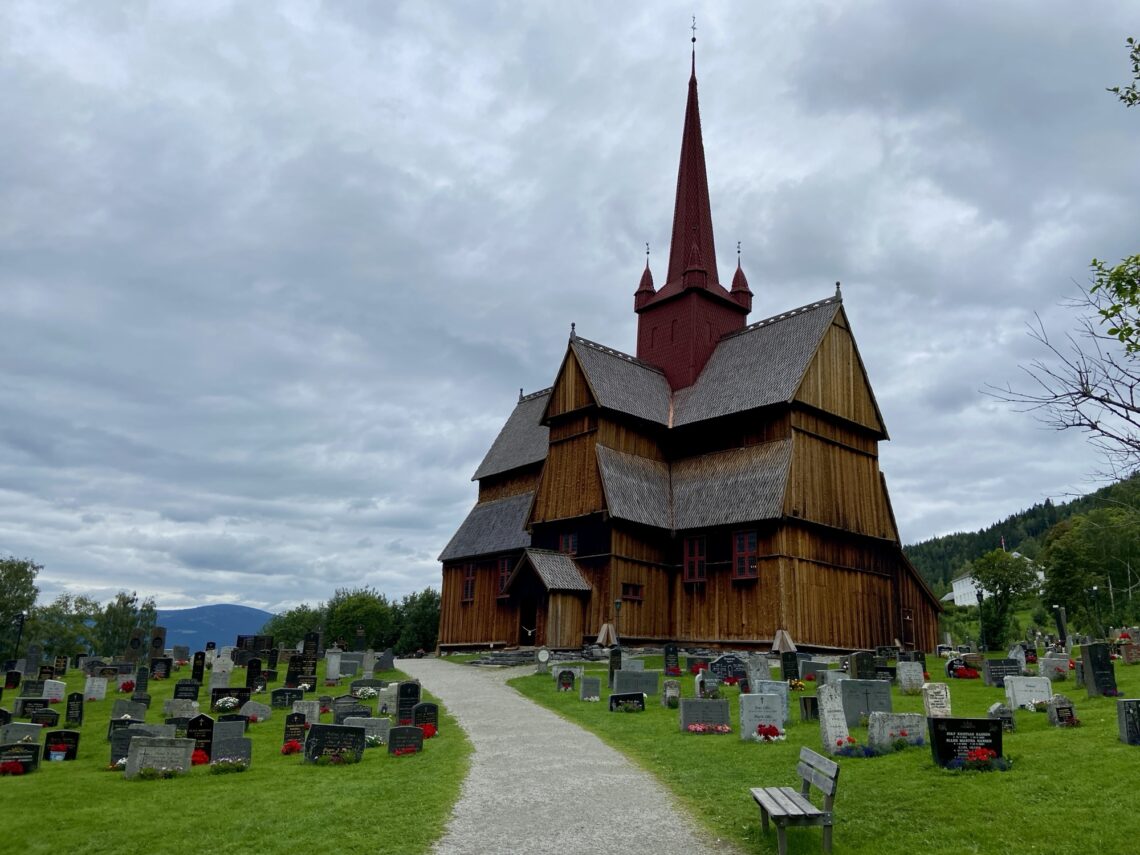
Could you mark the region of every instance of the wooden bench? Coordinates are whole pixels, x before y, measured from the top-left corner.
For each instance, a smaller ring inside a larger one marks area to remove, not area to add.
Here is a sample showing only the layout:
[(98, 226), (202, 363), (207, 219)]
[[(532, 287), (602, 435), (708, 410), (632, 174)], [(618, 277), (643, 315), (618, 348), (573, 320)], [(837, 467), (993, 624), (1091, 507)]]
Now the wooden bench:
[[(778, 849), (779, 855), (787, 855), (786, 828), (790, 826), (823, 826), (823, 852), (830, 853), (832, 847), (833, 805), (839, 771), (839, 764), (803, 746), (796, 769), (803, 782), (799, 792), (790, 787), (751, 788), (751, 795), (760, 807), (763, 832), (767, 833), (769, 817), (777, 826)], [(807, 798), (813, 785), (822, 792), (824, 797), (822, 810), (816, 806)]]

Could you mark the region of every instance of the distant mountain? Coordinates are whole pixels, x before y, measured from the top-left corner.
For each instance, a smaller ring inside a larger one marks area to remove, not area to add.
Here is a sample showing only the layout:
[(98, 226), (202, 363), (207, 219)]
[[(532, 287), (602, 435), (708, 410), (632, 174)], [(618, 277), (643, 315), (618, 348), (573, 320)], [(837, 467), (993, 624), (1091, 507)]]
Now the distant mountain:
[(167, 629), (167, 647), (177, 644), (190, 646), (192, 652), (204, 649), (207, 641), (214, 641), (219, 646), (232, 645), (238, 635), (255, 635), (273, 615), (263, 610), (239, 605), (221, 604), (174, 610), (158, 610), (157, 623)]

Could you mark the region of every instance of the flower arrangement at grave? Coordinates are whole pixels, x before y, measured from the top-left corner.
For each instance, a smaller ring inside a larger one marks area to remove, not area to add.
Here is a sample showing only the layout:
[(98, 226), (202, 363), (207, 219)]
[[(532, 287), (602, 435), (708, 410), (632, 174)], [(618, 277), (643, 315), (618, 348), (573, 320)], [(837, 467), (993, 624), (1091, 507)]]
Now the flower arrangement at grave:
[(740, 678), (730, 675), (724, 677), (722, 681), (721, 681), (724, 685), (735, 686), (738, 684)]
[(1075, 670), (1076, 666), (1075, 662), (1071, 657), (1068, 662), (1069, 670)]
[(1022, 709), (1032, 712), (1046, 712), (1048, 706), (1047, 701), (1039, 699), (1031, 699), (1021, 705)]
[(924, 670), (923, 673), (923, 679), (928, 682), (931, 678), (930, 679), (930, 674), (929, 672)]
[(966, 666), (957, 668), (953, 671), (952, 676), (958, 679), (979, 679), (979, 673), (976, 669)]
[(323, 715), (326, 714), (331, 713), (331, 708), (322, 704), (319, 709), (319, 713)]
[(123, 771), (126, 766), (127, 758), (122, 756), (119, 760), (104, 767), (103, 770), (109, 772), (116, 772)]
[(642, 703), (634, 701), (619, 701), (613, 709), (613, 711), (629, 713), (644, 712), (644, 706)]
[(239, 773), (247, 771), (250, 765), (247, 761), (237, 758), (220, 758), (210, 764), (210, 773), (215, 775), (222, 774)]
[(280, 750), (280, 754), (287, 756), (300, 753), (303, 749), (301, 742), (297, 740), (287, 740), (282, 746)]
[(601, 697), (596, 696), (591, 696), (581, 699), (587, 702), (599, 702)]
[(965, 758), (957, 757), (950, 761), (947, 768), (954, 770), (967, 771), (1007, 771), (1012, 768), (1012, 760), (1000, 756), (992, 749), (984, 747), (969, 750)]
[(687, 726), (687, 731), (691, 733), (706, 734), (727, 734), (731, 733), (731, 726), (726, 724), (718, 724), (692, 723)]
[(312, 685), (308, 683), (300, 683), (295, 687), (300, 689), (304, 692), (312, 691)]
[(666, 676), (681, 676), (681, 670), (679, 666), (671, 666), (667, 668), (666, 667), (665, 672)]
[(417, 753), (418, 749), (414, 746), (410, 746), (396, 749), (391, 752), (393, 756), (403, 756)]
[(57, 743), (48, 745), (48, 752), (52, 759), (63, 759), (68, 751), (68, 744)]
[(810, 682), (816, 682), (816, 676), (814, 672), (805, 675), (805, 681)]
[(176, 668), (180, 668), (185, 665), (189, 664), (189, 661), (185, 659), (179, 659), (174, 662)]
[(172, 779), (182, 774), (181, 770), (164, 767), (143, 767), (138, 774), (135, 780), (165, 780)]
[(844, 738), (836, 738), (836, 749), (833, 753), (839, 756), (854, 758), (862, 757), (866, 758), (879, 756), (881, 752), (870, 746), (860, 744), (854, 737), (850, 735)]
[(258, 723), (261, 719), (255, 714), (251, 714), (247, 717), (250, 724)]
[(210, 759), (208, 754), (203, 749), (196, 749), (192, 752), (191, 759), (191, 765), (194, 766), (204, 765), (208, 764)]
[(59, 704), (64, 699), (56, 697), (53, 697), (48, 699), (49, 704)]
[(774, 724), (758, 723), (753, 739), (758, 742), (767, 743), (786, 740), (786, 733)]
[(371, 735), (367, 735), (365, 738), (365, 748), (370, 749), (380, 747), (384, 744), (383, 743), (379, 736)]
[(805, 689), (805, 685), (804, 681), (797, 678), (789, 678), (788, 683), (789, 689), (792, 691), (802, 691)]
[(239, 708), (240, 706), (240, 702), (238, 698), (227, 696), (219, 699), (216, 704), (216, 708), (221, 711), (230, 712)]
[(13, 776), (22, 775), (26, 772), (23, 765), (20, 761), (6, 761), (0, 764), (0, 776), (5, 776), (9, 775)]
[(1124, 693), (1117, 689), (1105, 689), (1101, 694), (1105, 697), (1122, 697)]
[(424, 739), (429, 739), (435, 737), (438, 733), (438, 729), (436, 725), (431, 723), (426, 723), (420, 726), (423, 732)]
[(366, 700), (376, 698), (378, 695), (377, 689), (367, 686), (357, 688), (353, 694), (357, 698)]
[(911, 746), (923, 746), (925, 741), (922, 736), (917, 736), (912, 743), (909, 737), (909, 732), (905, 729), (900, 729), (897, 733), (893, 731), (888, 733), (888, 737), (892, 740), (891, 746), (895, 752), (902, 751)]
[(327, 766), (332, 765), (336, 766), (343, 765), (351, 765), (360, 762), (354, 752), (348, 751), (340, 751), (332, 754), (323, 755), (317, 758), (316, 763), (319, 766)]
[(413, 723), (411, 718), (398, 719), (398, 726), (411, 726)]
[(1057, 726), (1062, 727), (1068, 727), (1073, 728), (1080, 727), (1082, 724), (1081, 720), (1075, 716), (1071, 718), (1058, 720)]
[(690, 666), (690, 674), (695, 675), (701, 672), (701, 671), (708, 670), (707, 664), (697, 663)]
[(124, 682), (118, 686), (118, 691), (121, 693), (133, 693), (135, 689), (135, 682), (129, 680)]

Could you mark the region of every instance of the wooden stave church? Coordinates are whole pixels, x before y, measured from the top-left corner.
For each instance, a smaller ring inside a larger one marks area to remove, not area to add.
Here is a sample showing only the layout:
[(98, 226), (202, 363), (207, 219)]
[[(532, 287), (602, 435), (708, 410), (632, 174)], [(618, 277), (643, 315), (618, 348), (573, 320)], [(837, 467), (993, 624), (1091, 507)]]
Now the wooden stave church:
[(940, 603), (903, 553), (884, 478), (878, 468), (878, 441), (889, 439), (839, 294), (748, 325), (753, 296), (739, 262), (729, 290), (719, 284), (693, 62), (685, 117), (666, 285), (655, 290), (648, 263), (633, 299), (639, 323), (636, 358), (572, 334), (552, 387), (521, 398), (472, 478), (479, 483), (478, 501), (443, 551), (439, 649), (523, 645), (576, 648), (594, 640), (605, 623), (616, 623), (622, 642), (767, 648), (782, 628), (803, 648), (846, 650), (895, 644), (933, 651)]

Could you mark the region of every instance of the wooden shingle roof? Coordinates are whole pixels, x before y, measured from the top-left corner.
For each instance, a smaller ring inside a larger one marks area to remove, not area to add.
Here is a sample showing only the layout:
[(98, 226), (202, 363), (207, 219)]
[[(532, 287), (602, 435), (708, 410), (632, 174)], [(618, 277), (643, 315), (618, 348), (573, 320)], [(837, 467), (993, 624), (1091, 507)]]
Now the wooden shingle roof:
[(524, 528), (534, 495), (533, 491), (501, 499), (476, 504), (438, 558), (442, 562), (524, 548), (530, 546), (530, 535)]
[(547, 591), (576, 591), (589, 592), (593, 589), (582, 575), (574, 559), (569, 555), (555, 551), (527, 548), (522, 557), (506, 583), (506, 589), (509, 590), (522, 569), (529, 564), (533, 569)]
[(624, 413), (664, 425), (669, 423), (671, 390), (664, 374), (661, 370), (636, 358), (588, 340), (575, 336), (570, 345), (585, 375), (596, 402), (602, 408)]
[(472, 481), (544, 460), (547, 456), (549, 428), (540, 423), (552, 390), (546, 389), (521, 398), (473, 476)]
[(678, 460), (669, 464), (598, 446), (597, 455), (608, 512), (613, 517), (669, 530), (683, 530), (779, 518), (783, 512), (783, 498), (790, 468), (792, 440), (780, 440), (772, 442)]

